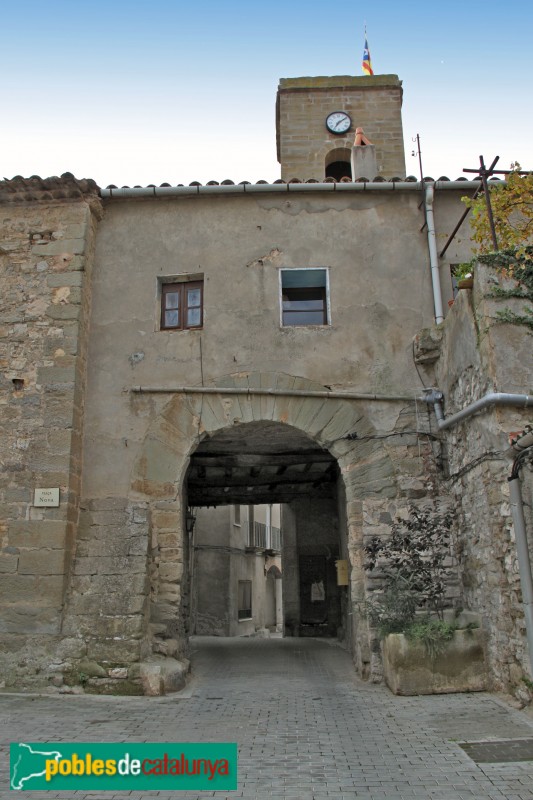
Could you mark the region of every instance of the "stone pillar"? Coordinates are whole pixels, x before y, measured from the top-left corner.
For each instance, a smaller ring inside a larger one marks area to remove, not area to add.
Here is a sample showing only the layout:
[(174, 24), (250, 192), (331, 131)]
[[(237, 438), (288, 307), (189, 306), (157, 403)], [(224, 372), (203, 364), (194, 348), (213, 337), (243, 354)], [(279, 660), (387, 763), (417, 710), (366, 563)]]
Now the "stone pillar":
[(352, 145), (351, 159), (352, 179), (354, 182), (360, 178), (365, 178), (372, 180), (378, 175), (378, 171), (375, 148), (374, 144), (366, 144), (362, 145)]
[(282, 590), (282, 579), (278, 577), (275, 581), (275, 596), (276, 618), (276, 632), (283, 632), (283, 613)]
[(293, 504), (283, 504), (281, 526), (283, 531), (282, 554), (283, 573), (285, 582), (284, 623), (284, 632), (286, 636), (298, 636), (299, 632), (300, 605), (299, 596), (298, 552), (297, 547), (296, 519)]

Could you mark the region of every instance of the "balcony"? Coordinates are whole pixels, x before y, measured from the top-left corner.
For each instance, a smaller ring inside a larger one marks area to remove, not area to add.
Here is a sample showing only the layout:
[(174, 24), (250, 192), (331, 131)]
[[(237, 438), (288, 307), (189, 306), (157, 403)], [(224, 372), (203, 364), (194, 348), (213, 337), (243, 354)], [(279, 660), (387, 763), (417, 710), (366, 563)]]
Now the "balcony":
[(281, 551), (281, 533), (280, 529), (274, 526), (270, 527), (263, 523), (254, 521), (252, 527), (247, 523), (247, 541), (246, 545), (247, 549), (258, 550), (264, 550)]

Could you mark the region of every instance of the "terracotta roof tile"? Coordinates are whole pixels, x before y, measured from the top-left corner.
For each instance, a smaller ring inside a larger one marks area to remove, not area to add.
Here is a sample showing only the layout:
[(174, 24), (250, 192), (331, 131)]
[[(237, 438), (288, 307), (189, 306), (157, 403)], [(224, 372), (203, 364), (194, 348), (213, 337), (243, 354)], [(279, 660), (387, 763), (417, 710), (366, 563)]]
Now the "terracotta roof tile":
[(20, 175), (0, 181), (0, 202), (15, 203), (38, 201), (38, 202), (66, 199), (78, 199), (89, 196), (98, 196), (100, 190), (95, 181), (91, 179), (77, 179), (70, 173), (65, 173), (60, 176), (53, 176), (44, 179), (35, 175), (25, 179)]

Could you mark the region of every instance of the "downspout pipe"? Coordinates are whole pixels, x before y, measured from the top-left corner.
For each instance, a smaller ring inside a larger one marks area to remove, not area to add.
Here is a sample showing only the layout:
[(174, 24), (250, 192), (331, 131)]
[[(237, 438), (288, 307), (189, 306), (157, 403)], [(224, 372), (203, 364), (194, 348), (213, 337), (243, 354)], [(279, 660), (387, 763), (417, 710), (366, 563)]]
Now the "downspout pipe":
[(426, 394), (425, 401), (433, 405), (434, 407), (437, 424), (439, 430), (445, 430), (466, 419), (478, 412), (490, 406), (507, 406), (519, 408), (524, 408), (533, 407), (533, 396), (524, 394), (497, 392), (488, 393), (483, 397), (467, 406), (460, 411), (454, 414), (449, 417), (445, 418), (442, 405), (443, 396), (441, 392), (433, 391)]
[(425, 195), (425, 205), (427, 228), (428, 243), (432, 281), (435, 319), (436, 324), (440, 324), (444, 321), (444, 317), (441, 291), (435, 226), (433, 209), (434, 197), (434, 183), (429, 183), (426, 188)]
[(524, 514), (523, 503), (519, 473), (521, 463), (528, 452), (533, 452), (533, 445), (527, 448), (515, 459), (511, 473), (508, 479), (510, 494), (510, 502), (514, 528), (522, 594), (522, 598), (531, 670), (531, 674), (533, 677), (533, 581)]

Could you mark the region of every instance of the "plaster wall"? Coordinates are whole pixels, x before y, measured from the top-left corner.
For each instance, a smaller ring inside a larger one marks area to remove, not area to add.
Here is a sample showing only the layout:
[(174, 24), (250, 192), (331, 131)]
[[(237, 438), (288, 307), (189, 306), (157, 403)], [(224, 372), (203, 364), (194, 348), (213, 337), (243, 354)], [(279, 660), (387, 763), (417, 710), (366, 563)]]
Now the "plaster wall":
[[(416, 332), (433, 320), (431, 282), (418, 193), (394, 195), (277, 197), (219, 197), (194, 200), (114, 202), (108, 206), (99, 233), (97, 264), (93, 282), (94, 310), (92, 319), (84, 491), (87, 497), (107, 496), (111, 474), (114, 494), (126, 496), (131, 470), (150, 418), (164, 405), (163, 397), (131, 397), (126, 390), (133, 385), (192, 385), (217, 381), (218, 376), (252, 370), (301, 376), (335, 389), (382, 393), (417, 392), (421, 386), (412, 361), (411, 340)], [(314, 267), (329, 268), (331, 324), (326, 326), (280, 327), (279, 269)], [(203, 330), (175, 332), (158, 330), (158, 279), (180, 274), (204, 275), (205, 319)], [(442, 225), (456, 222), (457, 198), (441, 198)]]
[[(101, 635), (106, 636), (105, 669), (129, 662), (128, 675), (136, 680), (138, 664), (154, 653), (184, 657), (188, 648), (190, 555), (183, 525), (186, 499), (181, 489), (189, 456), (203, 436), (234, 423), (265, 420), (294, 425), (336, 455), (346, 488), (349, 560), (352, 566), (352, 600), (364, 596), (361, 553), (364, 525), (361, 508), (362, 498), (426, 497), (427, 467), (415, 434), (384, 443), (372, 439), (374, 433), (417, 428), (416, 409), (411, 401), (350, 403), (286, 398), (242, 399), (129, 392), (131, 386), (213, 385), (286, 389), (323, 388), (412, 395), (420, 393), (420, 381), (412, 361), (412, 336), (433, 318), (432, 297), (418, 193), (351, 195), (310, 194), (303, 196), (202, 197), (187, 200), (110, 202), (100, 227), (94, 281), (83, 490), (87, 506), (80, 527), (90, 539), (77, 554), (67, 624), (92, 639), (91, 654), (103, 658)], [(329, 268), (331, 324), (327, 326), (280, 327), (279, 269), (312, 266)], [(159, 331), (158, 280), (182, 274), (203, 276), (205, 289), (205, 322), (201, 331)], [(105, 629), (90, 632), (79, 623), (91, 596), (93, 603), (107, 587), (105, 570), (116, 570), (116, 561), (102, 562), (95, 541), (104, 538), (120, 553), (120, 573), (115, 584), (120, 613), (104, 621)], [(357, 620), (352, 636), (363, 675), (379, 669), (370, 661), (365, 621)], [(457, 196), (443, 193), (439, 206), (442, 224), (452, 227), (457, 216)], [(133, 552), (126, 548), (128, 519), (139, 519)], [(356, 430), (369, 441), (350, 443), (342, 438)], [(290, 613), (291, 596), (285, 603), (285, 616)], [(149, 590), (144, 576), (147, 557)]]
[[(187, 500), (183, 484), (189, 456), (204, 436), (235, 423), (266, 420), (296, 427), (337, 457), (346, 499), (347, 554), (351, 565), (351, 603), (365, 596), (360, 555), (366, 526), (379, 523), (383, 505), (395, 497), (420, 499), (433, 490), (426, 463), (431, 459), (412, 432), (383, 442), (381, 436), (395, 430), (413, 431), (421, 422), (421, 412), (410, 400), (390, 402), (275, 397), (241, 399), (129, 392), (131, 386), (219, 385), (284, 389), (335, 389), (413, 395), (420, 393), (420, 381), (412, 361), (412, 336), (433, 319), (431, 287), (418, 193), (397, 193), (224, 196), (170, 200), (110, 202), (99, 226), (94, 268), (81, 303), (86, 321), (92, 300), (87, 375), (87, 385), (75, 382), (71, 394), (62, 394), (53, 414), (66, 414), (65, 427), (79, 430), (75, 462), (68, 451), (63, 474), (80, 485), (81, 421), (84, 425), (82, 503), (73, 502), (72, 537), (77, 529), (75, 553), (67, 539), (59, 541), (61, 598), (51, 614), (58, 651), (37, 656), (35, 628), (27, 652), (60, 682), (66, 672), (87, 674), (95, 691), (142, 691), (143, 665), (152, 658), (182, 658), (186, 653), (189, 618), (190, 551), (184, 523)], [(280, 325), (279, 269), (312, 266), (329, 268), (331, 325), (283, 329)], [(158, 331), (158, 283), (162, 277), (203, 274), (205, 289), (205, 324), (201, 331)], [(57, 264), (55, 247), (68, 254), (71, 265), (87, 254), (91, 263), (95, 221), (90, 213), (89, 233), (79, 246), (53, 245), (40, 271), (39, 261), (30, 262), (38, 275)], [(62, 290), (56, 303), (67, 317), (58, 327), (66, 331), (77, 273), (72, 265), (57, 284), (39, 285), (36, 292)], [(354, 655), (363, 675), (370, 673), (372, 665), (363, 621), (353, 627)], [(443, 193), (437, 205), (440, 226), (450, 231), (459, 210), (455, 193)], [(42, 334), (48, 324), (45, 310), (28, 340), (43, 346)], [(34, 523), (40, 537), (57, 513), (47, 508)], [(32, 520), (25, 483), (26, 496), (4, 495)], [(32, 585), (44, 587), (41, 552), (32, 572)], [(50, 373), (50, 399), (64, 373)], [(5, 563), (10, 570), (18, 553), (7, 549)], [(10, 340), (24, 332), (11, 326), (5, 333)], [(54, 208), (39, 211), (54, 221)], [(62, 359), (61, 347), (54, 347), (54, 358)], [(20, 399), (9, 394), (8, 405)], [(20, 321), (3, 318), (14, 327)], [(5, 488), (19, 490), (16, 481)], [(357, 441), (345, 438), (356, 431)], [(20, 669), (27, 675), (28, 660)]]
[[(271, 586), (266, 574), (267, 563), (281, 567), (280, 559), (266, 556), (264, 550), (247, 550), (248, 538), (247, 526), (255, 521), (267, 523), (267, 506), (241, 506), (240, 524), (234, 524), (234, 506), (221, 506), (216, 508), (198, 508), (194, 532), (194, 548), (192, 614), (191, 632), (200, 635), (232, 636), (253, 634), (258, 629), (275, 626), (275, 586)], [(252, 581), (252, 617), (239, 620), (238, 609), (238, 581)], [(279, 525), (279, 506), (273, 506), (273, 515)]]
[(234, 607), (230, 595), (230, 536), (233, 523), (232, 506), (227, 506), (214, 509), (198, 508), (194, 530), (194, 545), (195, 549), (193, 567), (194, 584), (191, 613), (192, 617), (191, 632), (200, 635), (214, 635), (225, 636), (229, 635), (230, 615)]

